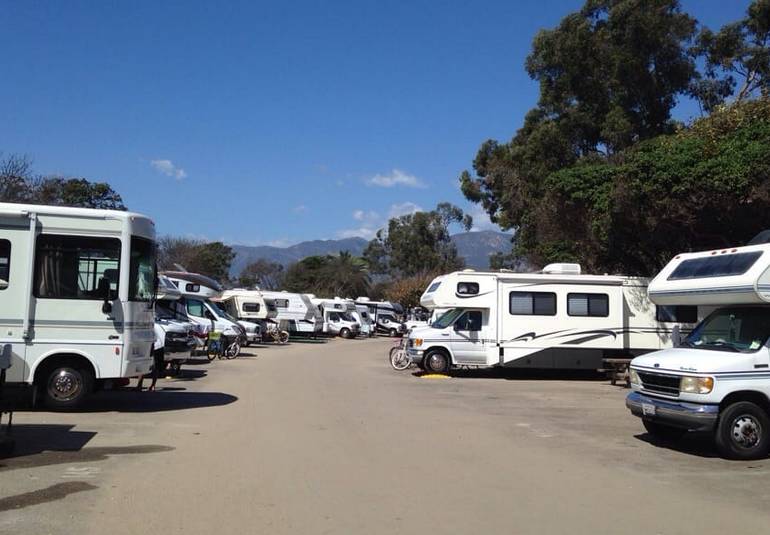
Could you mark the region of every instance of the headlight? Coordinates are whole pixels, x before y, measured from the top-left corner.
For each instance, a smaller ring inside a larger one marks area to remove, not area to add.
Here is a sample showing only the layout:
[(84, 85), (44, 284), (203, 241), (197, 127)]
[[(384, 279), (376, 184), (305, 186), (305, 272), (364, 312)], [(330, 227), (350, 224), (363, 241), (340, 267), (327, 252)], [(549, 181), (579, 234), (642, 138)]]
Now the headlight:
[(421, 347), (423, 343), (423, 339), (415, 338), (417, 339), (413, 339), (413, 347)]
[(631, 369), (630, 370), (630, 383), (636, 385), (641, 385), (641, 381), (637, 372), (633, 368)]
[(680, 392), (702, 394), (707, 394), (712, 391), (714, 384), (714, 379), (710, 377), (683, 376), (680, 380)]

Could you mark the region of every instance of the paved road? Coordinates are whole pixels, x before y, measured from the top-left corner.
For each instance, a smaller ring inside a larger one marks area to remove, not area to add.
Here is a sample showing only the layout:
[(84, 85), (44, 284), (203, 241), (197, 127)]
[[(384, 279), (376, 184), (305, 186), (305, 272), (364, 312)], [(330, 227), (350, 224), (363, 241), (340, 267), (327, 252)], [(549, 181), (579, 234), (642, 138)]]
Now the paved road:
[(387, 340), (336, 340), (321, 344), (300, 344), (255, 349), (253, 356), (186, 368), (186, 378), (159, 382), (164, 390), (154, 393), (113, 392), (97, 395), (86, 411), (77, 414), (19, 413), (18, 456), (0, 461), (0, 532), (17, 534), (250, 533), (282, 534), (501, 533), (576, 533), (580, 534), (765, 532), (770, 524), (770, 461), (744, 463), (719, 460), (706, 441), (690, 439), (676, 449), (650, 443), (637, 420), (628, 415), (623, 405), (624, 390), (590, 378), (472, 373), (449, 379), (428, 380), (390, 370), (385, 363)]

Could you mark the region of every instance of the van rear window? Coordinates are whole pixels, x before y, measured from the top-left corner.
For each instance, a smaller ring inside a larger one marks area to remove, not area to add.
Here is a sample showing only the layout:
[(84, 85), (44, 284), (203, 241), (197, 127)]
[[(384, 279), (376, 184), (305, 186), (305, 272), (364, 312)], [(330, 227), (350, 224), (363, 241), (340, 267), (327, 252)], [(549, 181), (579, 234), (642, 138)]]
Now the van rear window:
[(741, 275), (747, 272), (756, 262), (763, 255), (761, 251), (732, 254), (717, 255), (706, 257), (686, 260), (680, 263), (673, 272), (669, 275), (668, 280), (679, 280)]

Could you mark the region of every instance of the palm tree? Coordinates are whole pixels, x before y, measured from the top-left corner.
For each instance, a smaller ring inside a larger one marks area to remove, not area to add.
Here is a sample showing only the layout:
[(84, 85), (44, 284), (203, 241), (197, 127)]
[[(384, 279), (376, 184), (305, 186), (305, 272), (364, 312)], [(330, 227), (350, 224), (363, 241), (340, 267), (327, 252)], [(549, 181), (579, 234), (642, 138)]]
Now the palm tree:
[(325, 277), (331, 296), (352, 297), (367, 295), (371, 285), (370, 275), (365, 261), (361, 258), (353, 256), (349, 251), (341, 251), (338, 256), (329, 255), (325, 271)]

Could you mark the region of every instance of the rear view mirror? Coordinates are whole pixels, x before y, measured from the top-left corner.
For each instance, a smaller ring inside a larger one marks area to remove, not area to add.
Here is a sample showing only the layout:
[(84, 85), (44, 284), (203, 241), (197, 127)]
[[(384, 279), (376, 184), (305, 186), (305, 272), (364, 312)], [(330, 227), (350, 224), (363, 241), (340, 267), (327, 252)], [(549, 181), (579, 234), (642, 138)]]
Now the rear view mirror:
[(0, 290), (6, 289), (7, 288), (9, 284), (8, 281), (4, 280), (5, 279), (0, 279)]
[(111, 286), (110, 281), (105, 277), (99, 278), (98, 287), (98, 295), (103, 298), (102, 312), (105, 314), (110, 314), (112, 311), (112, 304), (110, 301)]

